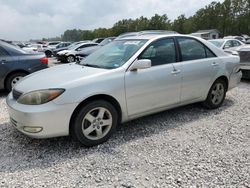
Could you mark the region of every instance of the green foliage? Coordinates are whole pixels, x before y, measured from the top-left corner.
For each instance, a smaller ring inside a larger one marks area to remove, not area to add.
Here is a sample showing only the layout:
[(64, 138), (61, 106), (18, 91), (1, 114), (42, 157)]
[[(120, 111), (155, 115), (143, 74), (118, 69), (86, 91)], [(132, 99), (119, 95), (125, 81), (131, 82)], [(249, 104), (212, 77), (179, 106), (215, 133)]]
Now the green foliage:
[(117, 36), (123, 33), (130, 32), (146, 30), (172, 30), (176, 31), (180, 33), (186, 34), (194, 32), (198, 30), (207, 29), (216, 29), (220, 31), (221, 36), (230, 35), (250, 34), (250, 0), (226, 0), (222, 3), (218, 2), (213, 2), (205, 7), (197, 11), (196, 14), (188, 18), (183, 15), (181, 15), (171, 23), (166, 14), (162, 15), (156, 14), (150, 18), (145, 17), (141, 17), (136, 19), (125, 19), (121, 20), (114, 24), (112, 28), (99, 28), (92, 31), (88, 30), (78, 30), (74, 29), (65, 31), (61, 38), (65, 41), (75, 41), (106, 37), (113, 36)]

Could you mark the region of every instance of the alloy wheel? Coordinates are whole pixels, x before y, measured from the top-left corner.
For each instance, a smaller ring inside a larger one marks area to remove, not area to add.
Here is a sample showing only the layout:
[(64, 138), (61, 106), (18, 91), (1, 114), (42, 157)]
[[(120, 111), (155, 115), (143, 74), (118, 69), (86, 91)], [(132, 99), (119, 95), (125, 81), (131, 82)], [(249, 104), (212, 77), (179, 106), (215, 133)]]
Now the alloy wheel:
[(212, 100), (211, 100), (214, 105), (217, 105), (221, 103), (223, 99), (225, 91), (224, 87), (222, 83), (219, 83), (215, 84), (213, 88), (211, 93), (212, 95)]
[(69, 63), (71, 63), (75, 61), (75, 58), (73, 56), (69, 56), (67, 59)]
[(109, 110), (103, 107), (99, 107), (91, 110), (87, 113), (83, 119), (82, 124), (82, 131), (85, 137), (91, 140), (97, 140), (101, 139), (106, 136), (109, 132), (112, 126), (112, 116)]

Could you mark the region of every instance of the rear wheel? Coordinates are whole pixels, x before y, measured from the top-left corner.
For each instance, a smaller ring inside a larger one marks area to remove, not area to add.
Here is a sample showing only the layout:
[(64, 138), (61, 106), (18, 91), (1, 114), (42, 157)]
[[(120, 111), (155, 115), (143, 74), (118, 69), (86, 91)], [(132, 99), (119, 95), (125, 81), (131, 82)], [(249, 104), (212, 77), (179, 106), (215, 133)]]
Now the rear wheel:
[(226, 88), (227, 88), (226, 82), (222, 79), (217, 79), (219, 80), (216, 80), (210, 89), (210, 90), (207, 97), (206, 101), (203, 103), (206, 108), (213, 109), (219, 108), (223, 103), (224, 102), (227, 90)]
[(10, 92), (15, 85), (24, 77), (28, 74), (20, 72), (18, 73), (11, 74), (7, 79), (6, 82), (6, 89)]
[(97, 100), (99, 101), (94, 101), (89, 103), (82, 108), (76, 115), (74, 120), (71, 126), (71, 135), (76, 139), (82, 143), (84, 145), (88, 147), (94, 146), (102, 143), (108, 140), (115, 130), (118, 122), (118, 114), (116, 110), (113, 106), (113, 105), (108, 102), (101, 100)]
[(52, 52), (50, 51), (45, 51), (46, 58), (47, 57), (51, 57), (52, 56)]

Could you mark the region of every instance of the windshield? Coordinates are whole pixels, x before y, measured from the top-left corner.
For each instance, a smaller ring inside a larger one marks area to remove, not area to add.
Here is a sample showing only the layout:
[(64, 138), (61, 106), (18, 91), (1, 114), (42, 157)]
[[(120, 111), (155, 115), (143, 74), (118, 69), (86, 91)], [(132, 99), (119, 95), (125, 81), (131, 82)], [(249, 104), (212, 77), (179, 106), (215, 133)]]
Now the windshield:
[(82, 65), (107, 69), (113, 69), (117, 68), (121, 66), (125, 63), (147, 42), (147, 40), (121, 40), (119, 41), (114, 41), (111, 43), (101, 48), (87, 57), (87, 58), (82, 60), (80, 63)]
[(68, 47), (68, 50), (74, 50), (81, 46), (82, 44), (83, 43), (79, 43), (77, 44), (73, 44)]
[(8, 47), (8, 48), (12, 48), (12, 50), (17, 51), (15, 52), (25, 54), (29, 53), (18, 46), (14, 45), (4, 42), (4, 45)]
[(217, 47), (221, 48), (224, 42), (224, 40), (211, 40), (208, 42), (210, 42), (216, 46)]
[(99, 45), (104, 46), (113, 41), (115, 39), (111, 38), (107, 38), (103, 40)]

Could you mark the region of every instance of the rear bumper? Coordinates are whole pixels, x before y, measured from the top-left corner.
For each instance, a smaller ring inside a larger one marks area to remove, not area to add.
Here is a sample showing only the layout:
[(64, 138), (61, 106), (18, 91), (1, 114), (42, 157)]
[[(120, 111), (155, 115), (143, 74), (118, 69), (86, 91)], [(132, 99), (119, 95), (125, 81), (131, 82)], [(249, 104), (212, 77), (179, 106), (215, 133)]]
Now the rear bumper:
[(240, 68), (242, 71), (242, 78), (249, 79), (250, 79), (250, 62), (248, 63), (240, 63)]
[(232, 89), (236, 87), (237, 87), (241, 80), (242, 76), (242, 72), (240, 71), (236, 73), (232, 73), (230, 77), (228, 90)]
[(34, 72), (42, 70), (48, 68), (48, 65), (44, 64), (40, 64), (37, 66), (35, 66), (29, 69), (30, 74), (31, 73), (35, 73)]
[(243, 70), (250, 70), (250, 63), (240, 63), (240, 69)]

